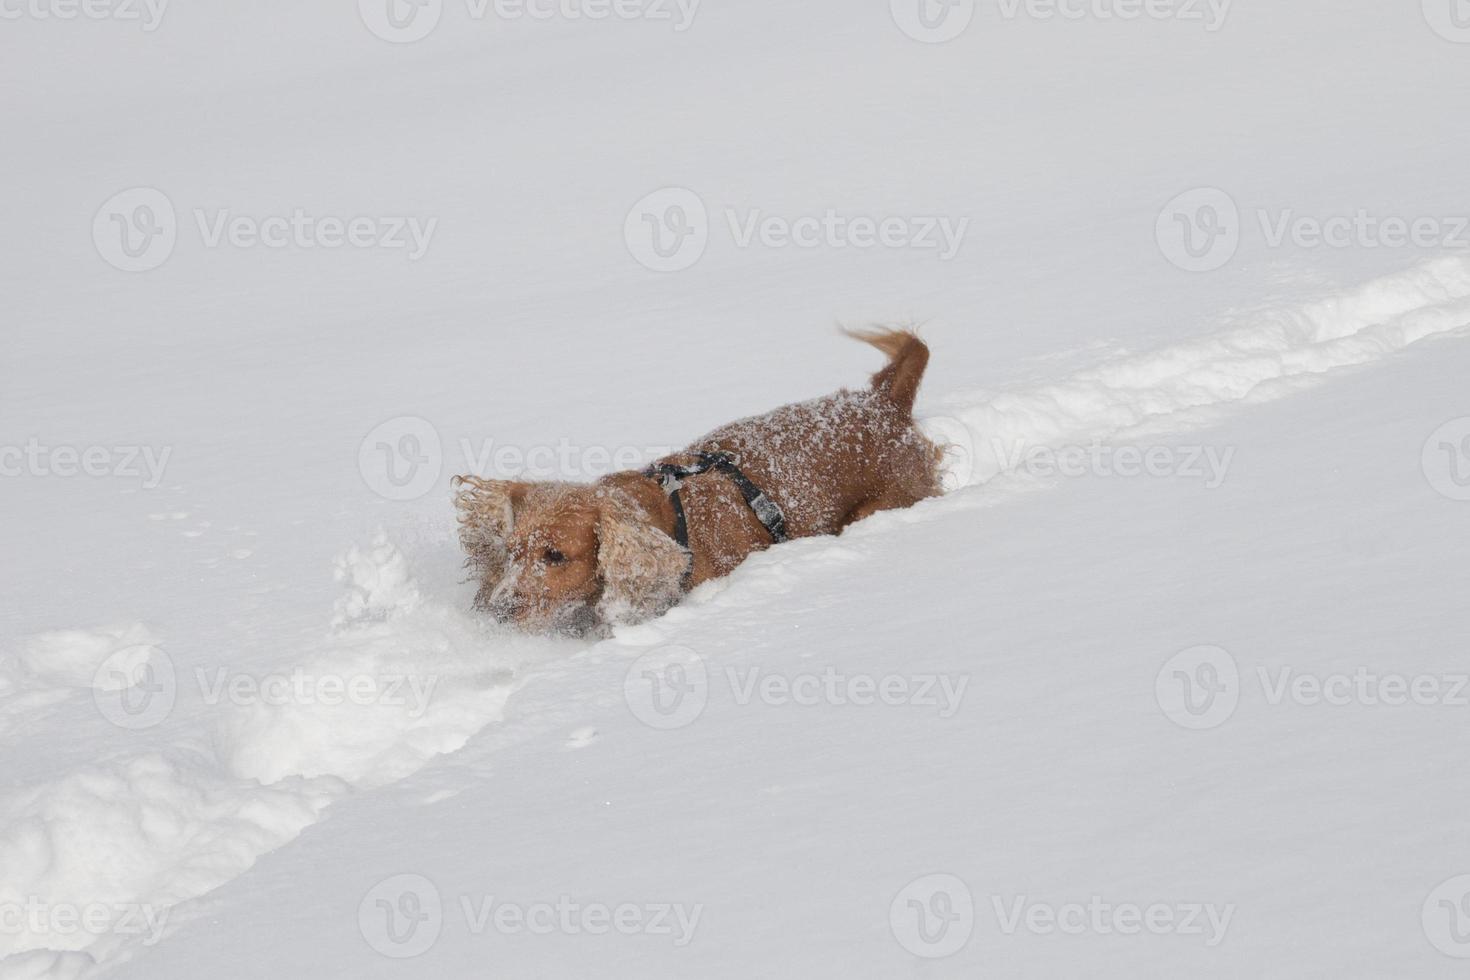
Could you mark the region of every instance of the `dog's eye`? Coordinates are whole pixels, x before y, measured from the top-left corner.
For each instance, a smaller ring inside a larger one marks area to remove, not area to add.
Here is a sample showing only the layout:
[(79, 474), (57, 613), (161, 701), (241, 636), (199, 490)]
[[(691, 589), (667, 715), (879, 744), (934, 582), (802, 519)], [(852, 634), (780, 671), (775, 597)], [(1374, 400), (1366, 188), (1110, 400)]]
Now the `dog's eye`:
[(563, 553), (553, 548), (548, 548), (544, 553), (543, 557), (546, 564), (557, 565), (562, 563), (566, 560)]

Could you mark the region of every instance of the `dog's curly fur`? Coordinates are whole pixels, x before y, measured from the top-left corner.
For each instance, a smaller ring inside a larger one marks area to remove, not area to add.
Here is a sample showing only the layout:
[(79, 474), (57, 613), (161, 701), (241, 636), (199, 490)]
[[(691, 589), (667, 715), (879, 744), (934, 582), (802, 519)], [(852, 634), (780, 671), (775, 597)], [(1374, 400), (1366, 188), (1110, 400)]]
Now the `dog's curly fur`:
[[(677, 603), (686, 589), (729, 572), (750, 554), (769, 546), (772, 539), (729, 479), (715, 471), (686, 480), (681, 493), (688, 520), (689, 550), (674, 541), (675, 512), (660, 482), (639, 472), (620, 472), (590, 484), (540, 483), (456, 477), (461, 544), (480, 585), (475, 605), (527, 630), (580, 633), (649, 619)], [(890, 359), (864, 391), (845, 390), (719, 428), (668, 461), (690, 463), (692, 453), (722, 451), (732, 454), (743, 472), (784, 510), (790, 537), (832, 534), (877, 511), (908, 506), (940, 492), (938, 472), (942, 450), (921, 434), (912, 417), (912, 406), (929, 357), (928, 349), (911, 331), (876, 330), (851, 334), (883, 351)]]

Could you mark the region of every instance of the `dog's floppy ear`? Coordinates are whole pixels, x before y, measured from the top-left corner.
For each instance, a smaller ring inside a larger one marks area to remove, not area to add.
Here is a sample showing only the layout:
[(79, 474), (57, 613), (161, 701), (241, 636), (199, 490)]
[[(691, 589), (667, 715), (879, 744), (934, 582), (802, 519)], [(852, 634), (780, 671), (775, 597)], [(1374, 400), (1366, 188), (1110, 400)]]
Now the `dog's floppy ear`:
[(505, 540), (514, 525), (516, 508), (523, 502), (530, 485), (511, 481), (482, 479), (474, 476), (455, 476), (453, 483), (456, 491), (455, 505), (459, 513), (460, 541), (469, 563), (483, 576), (498, 576), (503, 570), (506, 558)]
[(629, 624), (639, 622), (661, 614), (680, 598), (682, 580), (690, 559), (688, 553), (667, 534), (647, 521), (635, 508), (615, 508), (602, 514), (598, 524), (599, 552), (598, 557), (599, 573), (603, 583), (603, 594), (596, 611), (603, 622)]

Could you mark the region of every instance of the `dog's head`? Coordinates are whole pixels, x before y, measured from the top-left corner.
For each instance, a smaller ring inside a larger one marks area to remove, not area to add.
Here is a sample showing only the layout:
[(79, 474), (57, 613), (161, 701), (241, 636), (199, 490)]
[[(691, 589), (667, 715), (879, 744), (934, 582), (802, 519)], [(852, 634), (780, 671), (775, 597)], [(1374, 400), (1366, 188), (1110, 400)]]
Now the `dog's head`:
[(621, 623), (638, 622), (663, 612), (678, 599), (689, 554), (654, 522), (666, 500), (655, 482), (630, 474), (587, 485), (489, 480), (471, 476), (456, 477), (461, 543), (480, 584), (474, 605), (526, 631), (581, 634)]

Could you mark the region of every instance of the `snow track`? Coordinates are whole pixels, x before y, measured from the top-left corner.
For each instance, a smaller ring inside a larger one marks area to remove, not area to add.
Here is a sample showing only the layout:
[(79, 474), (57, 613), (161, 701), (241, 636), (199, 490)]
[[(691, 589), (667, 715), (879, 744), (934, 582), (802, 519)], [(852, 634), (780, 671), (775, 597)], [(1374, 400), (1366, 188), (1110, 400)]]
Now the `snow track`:
[[(159, 931), (168, 929), (170, 910), (228, 881), (320, 820), (332, 801), (403, 779), (500, 721), (510, 695), (532, 679), (546, 710), (524, 711), (501, 738), (521, 738), (563, 724), (579, 706), (555, 704), (555, 682), (571, 652), (603, 661), (627, 659), (670, 643), (733, 608), (759, 605), (764, 595), (796, 589), (810, 566), (860, 560), (864, 539), (895, 521), (950, 518), (971, 492), (898, 514), (881, 515), (845, 541), (801, 541), (758, 556), (725, 580), (707, 584), (665, 617), (594, 646), (508, 637), (460, 610), (458, 598), (427, 595), (388, 536), (351, 550), (337, 564), (344, 591), (321, 643), (277, 659), (280, 682), (298, 692), (285, 699), (231, 695), (233, 675), (175, 669), (160, 650), (166, 635), (138, 624), (38, 636), (0, 657), (0, 734), (27, 730), (54, 705), (76, 697), (94, 697), (103, 708), (129, 692), (112, 690), (118, 675), (142, 683), (170, 672), (190, 734), (161, 750), (126, 750), (0, 800), (0, 903), (103, 904), (115, 909), (147, 906)], [(1299, 306), (1257, 310), (1235, 317), (1223, 330), (1188, 344), (1115, 360), (1051, 383), (999, 393), (969, 392), (934, 403), (930, 432), (956, 447), (949, 477), (957, 488), (984, 485), (1011, 469), (1016, 450), (1184, 431), (1206, 423), (1233, 405), (1286, 394), (1335, 370), (1371, 363), (1419, 341), (1470, 325), (1470, 261), (1443, 259)], [(43, 928), (0, 933), (0, 977), (82, 977), (158, 934), (91, 933)], [(356, 679), (370, 685), (353, 701), (337, 689)], [(598, 696), (615, 702), (623, 692), (607, 690)]]
[(346, 588), (332, 615), (333, 628), (319, 647), (289, 656), (271, 672), (176, 668), (162, 651), (158, 634), (140, 624), (49, 633), (33, 638), (0, 662), (0, 726), (25, 730), (49, 707), (74, 696), (93, 696), (108, 717), (131, 723), (118, 706), (117, 677), (132, 677), (140, 692), (165, 690), (188, 715), (193, 731), (161, 750), (124, 752), (0, 800), (0, 906), (35, 910), (43, 926), (56, 908), (103, 909), (107, 930), (29, 928), (0, 932), (0, 978), (85, 976), (138, 943), (153, 942), (174, 923), (173, 907), (224, 884), (319, 820), (329, 804), (360, 788), (372, 788), (406, 777), (437, 755), (458, 750), (472, 735), (499, 717), (517, 667), (566, 645), (493, 633), (468, 613), (422, 598), (398, 549), (381, 536), (340, 558), (336, 572)]
[(1299, 306), (1261, 309), (1238, 315), (1227, 328), (1193, 342), (1116, 360), (1055, 383), (995, 394), (967, 392), (942, 401), (925, 426), (933, 437), (954, 447), (946, 480), (949, 488), (983, 484), (1012, 469), (1019, 455), (1034, 447), (1057, 448), (1123, 436), (1186, 431), (1208, 422), (1233, 403), (1280, 396), (1316, 382), (1334, 370), (1368, 364), (1422, 340), (1470, 325), (1470, 262), (1447, 257)]

